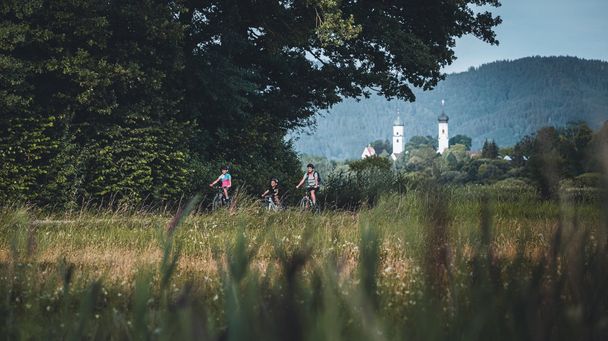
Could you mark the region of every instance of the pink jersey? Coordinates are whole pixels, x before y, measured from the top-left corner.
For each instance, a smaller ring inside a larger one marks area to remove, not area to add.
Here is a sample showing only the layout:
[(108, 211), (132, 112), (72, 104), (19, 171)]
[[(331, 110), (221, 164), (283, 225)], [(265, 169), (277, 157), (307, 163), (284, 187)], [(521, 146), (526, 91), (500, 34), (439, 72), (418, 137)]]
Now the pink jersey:
[(222, 187), (231, 187), (231, 175), (228, 173), (227, 173), (220, 176), (221, 184)]

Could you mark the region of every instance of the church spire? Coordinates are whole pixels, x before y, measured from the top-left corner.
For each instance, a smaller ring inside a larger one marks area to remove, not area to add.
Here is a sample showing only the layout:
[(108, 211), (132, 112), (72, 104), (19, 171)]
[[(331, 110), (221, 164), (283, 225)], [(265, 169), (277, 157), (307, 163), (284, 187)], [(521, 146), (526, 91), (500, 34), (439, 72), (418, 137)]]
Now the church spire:
[(441, 114), (438, 118), (438, 152), (443, 154), (445, 150), (449, 148), (448, 122), (449, 118), (445, 113), (445, 100), (442, 100), (442, 110)]
[(442, 99), (442, 110), (441, 114), (438, 118), (438, 120), (441, 124), (442, 122), (447, 123), (449, 119), (449, 118), (445, 113), (445, 100)]
[(400, 117), (400, 112), (398, 108), (397, 109), (397, 116), (393, 124), (393, 126), (402, 126), (404, 125)]
[(398, 106), (396, 111), (397, 117), (393, 124), (393, 152), (390, 157), (395, 160), (403, 153), (404, 149), (404, 124), (400, 117), (400, 112)]

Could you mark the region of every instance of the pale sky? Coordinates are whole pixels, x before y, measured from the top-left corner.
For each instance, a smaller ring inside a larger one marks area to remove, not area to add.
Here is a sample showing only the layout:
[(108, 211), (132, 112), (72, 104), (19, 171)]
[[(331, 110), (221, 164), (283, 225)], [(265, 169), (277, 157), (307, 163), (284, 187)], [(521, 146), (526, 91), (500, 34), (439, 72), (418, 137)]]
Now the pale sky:
[(465, 71), (472, 66), (476, 66), (498, 60), (511, 60), (529, 56), (573, 56), (589, 59), (608, 60), (608, 0), (502, 0), (502, 7), (492, 10), (503, 18), (503, 22), (496, 30), (500, 45), (494, 46), (484, 43), (475, 38), (467, 37), (460, 39), (457, 43), (455, 51), (458, 58), (453, 64), (443, 70), (448, 73)]

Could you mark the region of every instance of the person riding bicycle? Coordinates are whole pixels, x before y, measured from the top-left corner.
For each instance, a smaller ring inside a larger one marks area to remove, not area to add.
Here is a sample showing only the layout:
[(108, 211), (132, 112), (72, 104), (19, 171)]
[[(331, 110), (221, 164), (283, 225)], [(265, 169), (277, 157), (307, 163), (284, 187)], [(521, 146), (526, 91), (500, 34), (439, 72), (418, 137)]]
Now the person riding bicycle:
[(268, 188), (261, 196), (264, 198), (267, 196), (270, 196), (277, 207), (280, 207), (280, 196), (281, 191), (279, 186), (279, 182), (277, 178), (272, 178), (270, 182), (270, 186)]
[(221, 181), (221, 187), (223, 191), (225, 200), (228, 201), (229, 199), (228, 190), (231, 186), (231, 176), (230, 174), (227, 166), (222, 166), (221, 169), (221, 173), (222, 173), (216, 180), (212, 182), (209, 186), (212, 187), (217, 183)]
[(314, 169), (314, 164), (307, 164), (307, 171), (304, 175), (302, 179), (296, 187), (296, 188), (300, 188), (306, 182), (306, 189), (310, 194), (311, 199), (313, 205), (316, 205), (316, 194), (319, 188), (319, 174)]

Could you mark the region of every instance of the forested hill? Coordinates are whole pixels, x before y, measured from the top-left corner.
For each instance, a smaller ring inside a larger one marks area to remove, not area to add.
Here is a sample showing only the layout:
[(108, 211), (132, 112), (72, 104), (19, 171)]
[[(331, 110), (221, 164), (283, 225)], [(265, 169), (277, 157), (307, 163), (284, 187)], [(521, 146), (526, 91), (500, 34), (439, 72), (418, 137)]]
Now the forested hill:
[(572, 57), (530, 57), (518, 60), (494, 62), (466, 72), (448, 75), (433, 91), (414, 91), (418, 99), (413, 103), (406, 103), (377, 96), (358, 102), (352, 99), (342, 102), (318, 118), (316, 128), (311, 135), (301, 134), (295, 144), (296, 150), (303, 153), (321, 155), (334, 159), (358, 158), (365, 145), (373, 140), (390, 138), (397, 109), (401, 111), (401, 117), (405, 124), (406, 141), (414, 135), (437, 136), (437, 117), (441, 111), (441, 99), (446, 101), (445, 111), (449, 118), (449, 135), (465, 134), (473, 138), (473, 149), (478, 149), (486, 138), (493, 138), (499, 146), (509, 146), (514, 144), (522, 137), (546, 125), (561, 126), (573, 121), (585, 121), (594, 129), (608, 118), (608, 62), (584, 60)]

